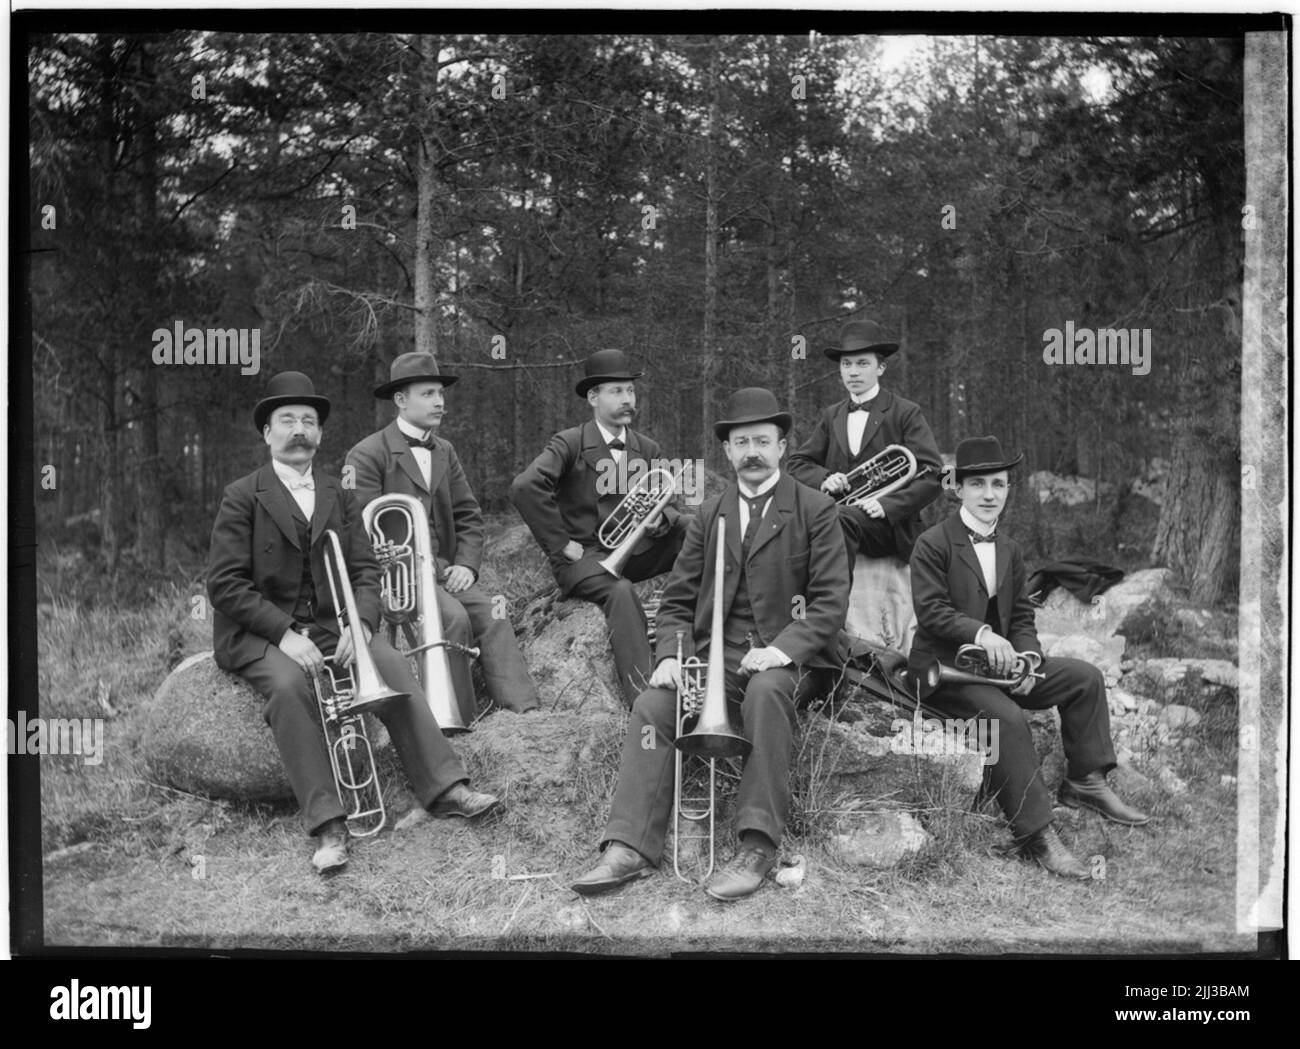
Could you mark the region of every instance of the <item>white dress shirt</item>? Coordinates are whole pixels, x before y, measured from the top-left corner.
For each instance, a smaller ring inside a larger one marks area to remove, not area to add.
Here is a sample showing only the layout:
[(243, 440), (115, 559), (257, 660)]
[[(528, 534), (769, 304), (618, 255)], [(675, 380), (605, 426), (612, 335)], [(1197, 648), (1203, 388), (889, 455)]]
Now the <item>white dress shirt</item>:
[[(422, 447), (409, 446), (420, 468), (426, 488), (430, 488), (431, 476), (431, 465), (432, 455), (431, 451)], [(399, 429), (404, 435), (419, 440), (424, 439), (427, 431), (423, 431), (399, 417), (395, 420)]]
[[(847, 421), (847, 432), (851, 455), (856, 456), (860, 451), (870, 412), (855, 411), (848, 414)], [(862, 403), (876, 397), (879, 393), (879, 387), (878, 383), (866, 393), (860, 397), (849, 396), (852, 403)]]
[(273, 459), (272, 465), (277, 477), (286, 487), (308, 522), (312, 520), (315, 502), (314, 489), (314, 478), (309, 461), (304, 470), (300, 471), (293, 466)]
[[(996, 553), (995, 544), (986, 542), (976, 543), (972, 542), (972, 546), (980, 563), (989, 597), (993, 598), (997, 595), (996, 570)], [(962, 506), (959, 511), (960, 518), (968, 529), (982, 535), (988, 535), (996, 530), (996, 522), (992, 525), (987, 525), (979, 521)], [(985, 631), (992, 629), (986, 623), (977, 633), (975, 641), (978, 644)]]
[[(616, 434), (606, 428), (597, 420), (596, 424), (607, 445), (616, 439), (621, 441), (626, 445), (627, 440), (625, 427)], [(621, 449), (609, 449), (610, 453), (616, 463), (621, 464), (625, 451)]]

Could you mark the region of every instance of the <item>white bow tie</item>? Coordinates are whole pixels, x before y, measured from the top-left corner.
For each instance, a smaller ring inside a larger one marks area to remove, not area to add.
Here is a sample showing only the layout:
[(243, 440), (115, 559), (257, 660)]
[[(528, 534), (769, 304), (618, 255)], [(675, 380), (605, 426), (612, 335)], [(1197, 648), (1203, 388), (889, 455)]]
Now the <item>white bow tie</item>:
[(309, 477), (299, 480), (292, 480), (288, 482), (288, 486), (291, 491), (302, 489), (314, 491), (314, 479)]

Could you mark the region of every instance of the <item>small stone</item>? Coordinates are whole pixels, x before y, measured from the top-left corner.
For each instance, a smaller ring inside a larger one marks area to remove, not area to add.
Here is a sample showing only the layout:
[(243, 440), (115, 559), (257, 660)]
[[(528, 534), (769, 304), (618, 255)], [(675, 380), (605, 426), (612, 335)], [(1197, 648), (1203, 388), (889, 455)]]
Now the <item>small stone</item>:
[(1193, 709), (1187, 706), (1179, 704), (1169, 704), (1160, 711), (1157, 719), (1159, 724), (1173, 731), (1186, 730), (1194, 728), (1198, 725), (1201, 719), (1201, 715)]
[(1118, 713), (1138, 710), (1138, 699), (1128, 691), (1114, 687), (1109, 693), (1109, 700), (1112, 713)]
[(845, 861), (851, 865), (885, 869), (895, 866), (907, 855), (917, 852), (930, 840), (930, 836), (915, 818), (908, 813), (894, 812), (864, 813), (855, 817), (857, 824), (849, 832), (836, 835), (835, 840)]
[(1170, 794), (1179, 795), (1185, 793), (1187, 789), (1186, 783), (1176, 774), (1166, 766), (1160, 766), (1156, 773), (1156, 780), (1160, 787)]
[(802, 884), (805, 874), (805, 859), (801, 854), (797, 854), (787, 860), (782, 860), (780, 868), (773, 877), (776, 883), (784, 888), (795, 888)]

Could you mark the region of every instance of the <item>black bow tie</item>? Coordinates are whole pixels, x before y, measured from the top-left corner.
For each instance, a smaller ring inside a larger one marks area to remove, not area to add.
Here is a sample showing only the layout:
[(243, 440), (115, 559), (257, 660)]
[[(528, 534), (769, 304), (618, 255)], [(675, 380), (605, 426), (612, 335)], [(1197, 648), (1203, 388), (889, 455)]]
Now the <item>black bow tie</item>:
[(432, 451), (434, 447), (434, 442), (431, 434), (425, 437), (414, 437), (402, 431), (409, 446), (413, 448), (417, 447)]
[(872, 410), (876, 401), (876, 397), (866, 402), (856, 402), (850, 401), (847, 411), (850, 413), (857, 411), (868, 411)]
[(616, 438), (608, 444), (609, 449), (622, 451), (626, 447), (623, 441)]
[(993, 542), (996, 540), (996, 531), (991, 532), (986, 535), (981, 534), (967, 527), (967, 531), (972, 543)]

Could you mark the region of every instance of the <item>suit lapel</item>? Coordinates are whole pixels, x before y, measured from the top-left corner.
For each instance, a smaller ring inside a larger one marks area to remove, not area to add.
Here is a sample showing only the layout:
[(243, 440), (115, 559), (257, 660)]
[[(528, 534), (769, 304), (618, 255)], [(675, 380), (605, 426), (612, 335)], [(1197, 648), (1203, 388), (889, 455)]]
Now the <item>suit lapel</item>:
[(795, 496), (794, 481), (783, 474), (775, 487), (771, 491), (771, 502), (764, 515), (749, 551), (749, 559), (753, 559), (757, 552), (778, 534), (784, 527), (795, 510), (794, 503)]
[(421, 492), (429, 493), (429, 488), (426, 484), (421, 469), (405, 436), (394, 420), (384, 431), (387, 445), (401, 468)]
[(886, 391), (880, 390), (871, 409), (868, 413), (868, 418), (863, 434), (858, 456), (863, 456), (871, 446), (875, 436), (882, 426), (885, 414), (891, 407), (892, 398)]
[(610, 457), (603, 437), (593, 419), (584, 424), (582, 432), (582, 447), (581, 454), (591, 469), (599, 473), (601, 461)]
[(997, 599), (1000, 620), (1004, 626), (1009, 625), (1010, 606), (1013, 595), (1008, 592), (1007, 581), (1011, 557), (1009, 541), (999, 534), (995, 540), (996, 577)]
[(984, 579), (983, 570), (960, 516), (959, 512), (955, 512), (949, 518), (946, 525), (950, 542), (959, 557), (972, 574), (979, 587), (984, 587)]
[(848, 400), (846, 399), (835, 406), (832, 413), (831, 428), (835, 438), (840, 446), (844, 461), (848, 462), (854, 458), (851, 453), (847, 430)]
[(436, 442), (431, 452), (430, 480), (427, 490), (430, 496), (438, 489), (449, 468), (449, 456), (445, 446), (440, 442)]
[[(724, 617), (728, 614), (738, 588), (742, 568), (741, 547), (741, 534), (739, 530), (739, 491), (734, 479), (720, 498), (719, 513), (725, 515), (726, 557), (725, 565), (735, 565), (735, 570), (724, 574), (722, 588)], [(711, 545), (706, 553), (710, 566), (714, 563), (717, 545)], [(716, 531), (712, 537), (712, 544), (717, 542)]]
[[(311, 525), (312, 546), (318, 542), (335, 507), (338, 498), (335, 478), (313, 468), (315, 483), (315, 505)], [(345, 541), (345, 537), (340, 536), (340, 542)]]
[[(296, 548), (301, 549), (298, 530), (293, 521), (293, 501), (287, 490), (276, 475), (273, 466), (269, 463), (258, 472), (256, 497), (261, 505), (265, 508), (277, 526)], [(319, 510), (319, 492), (316, 506)]]

